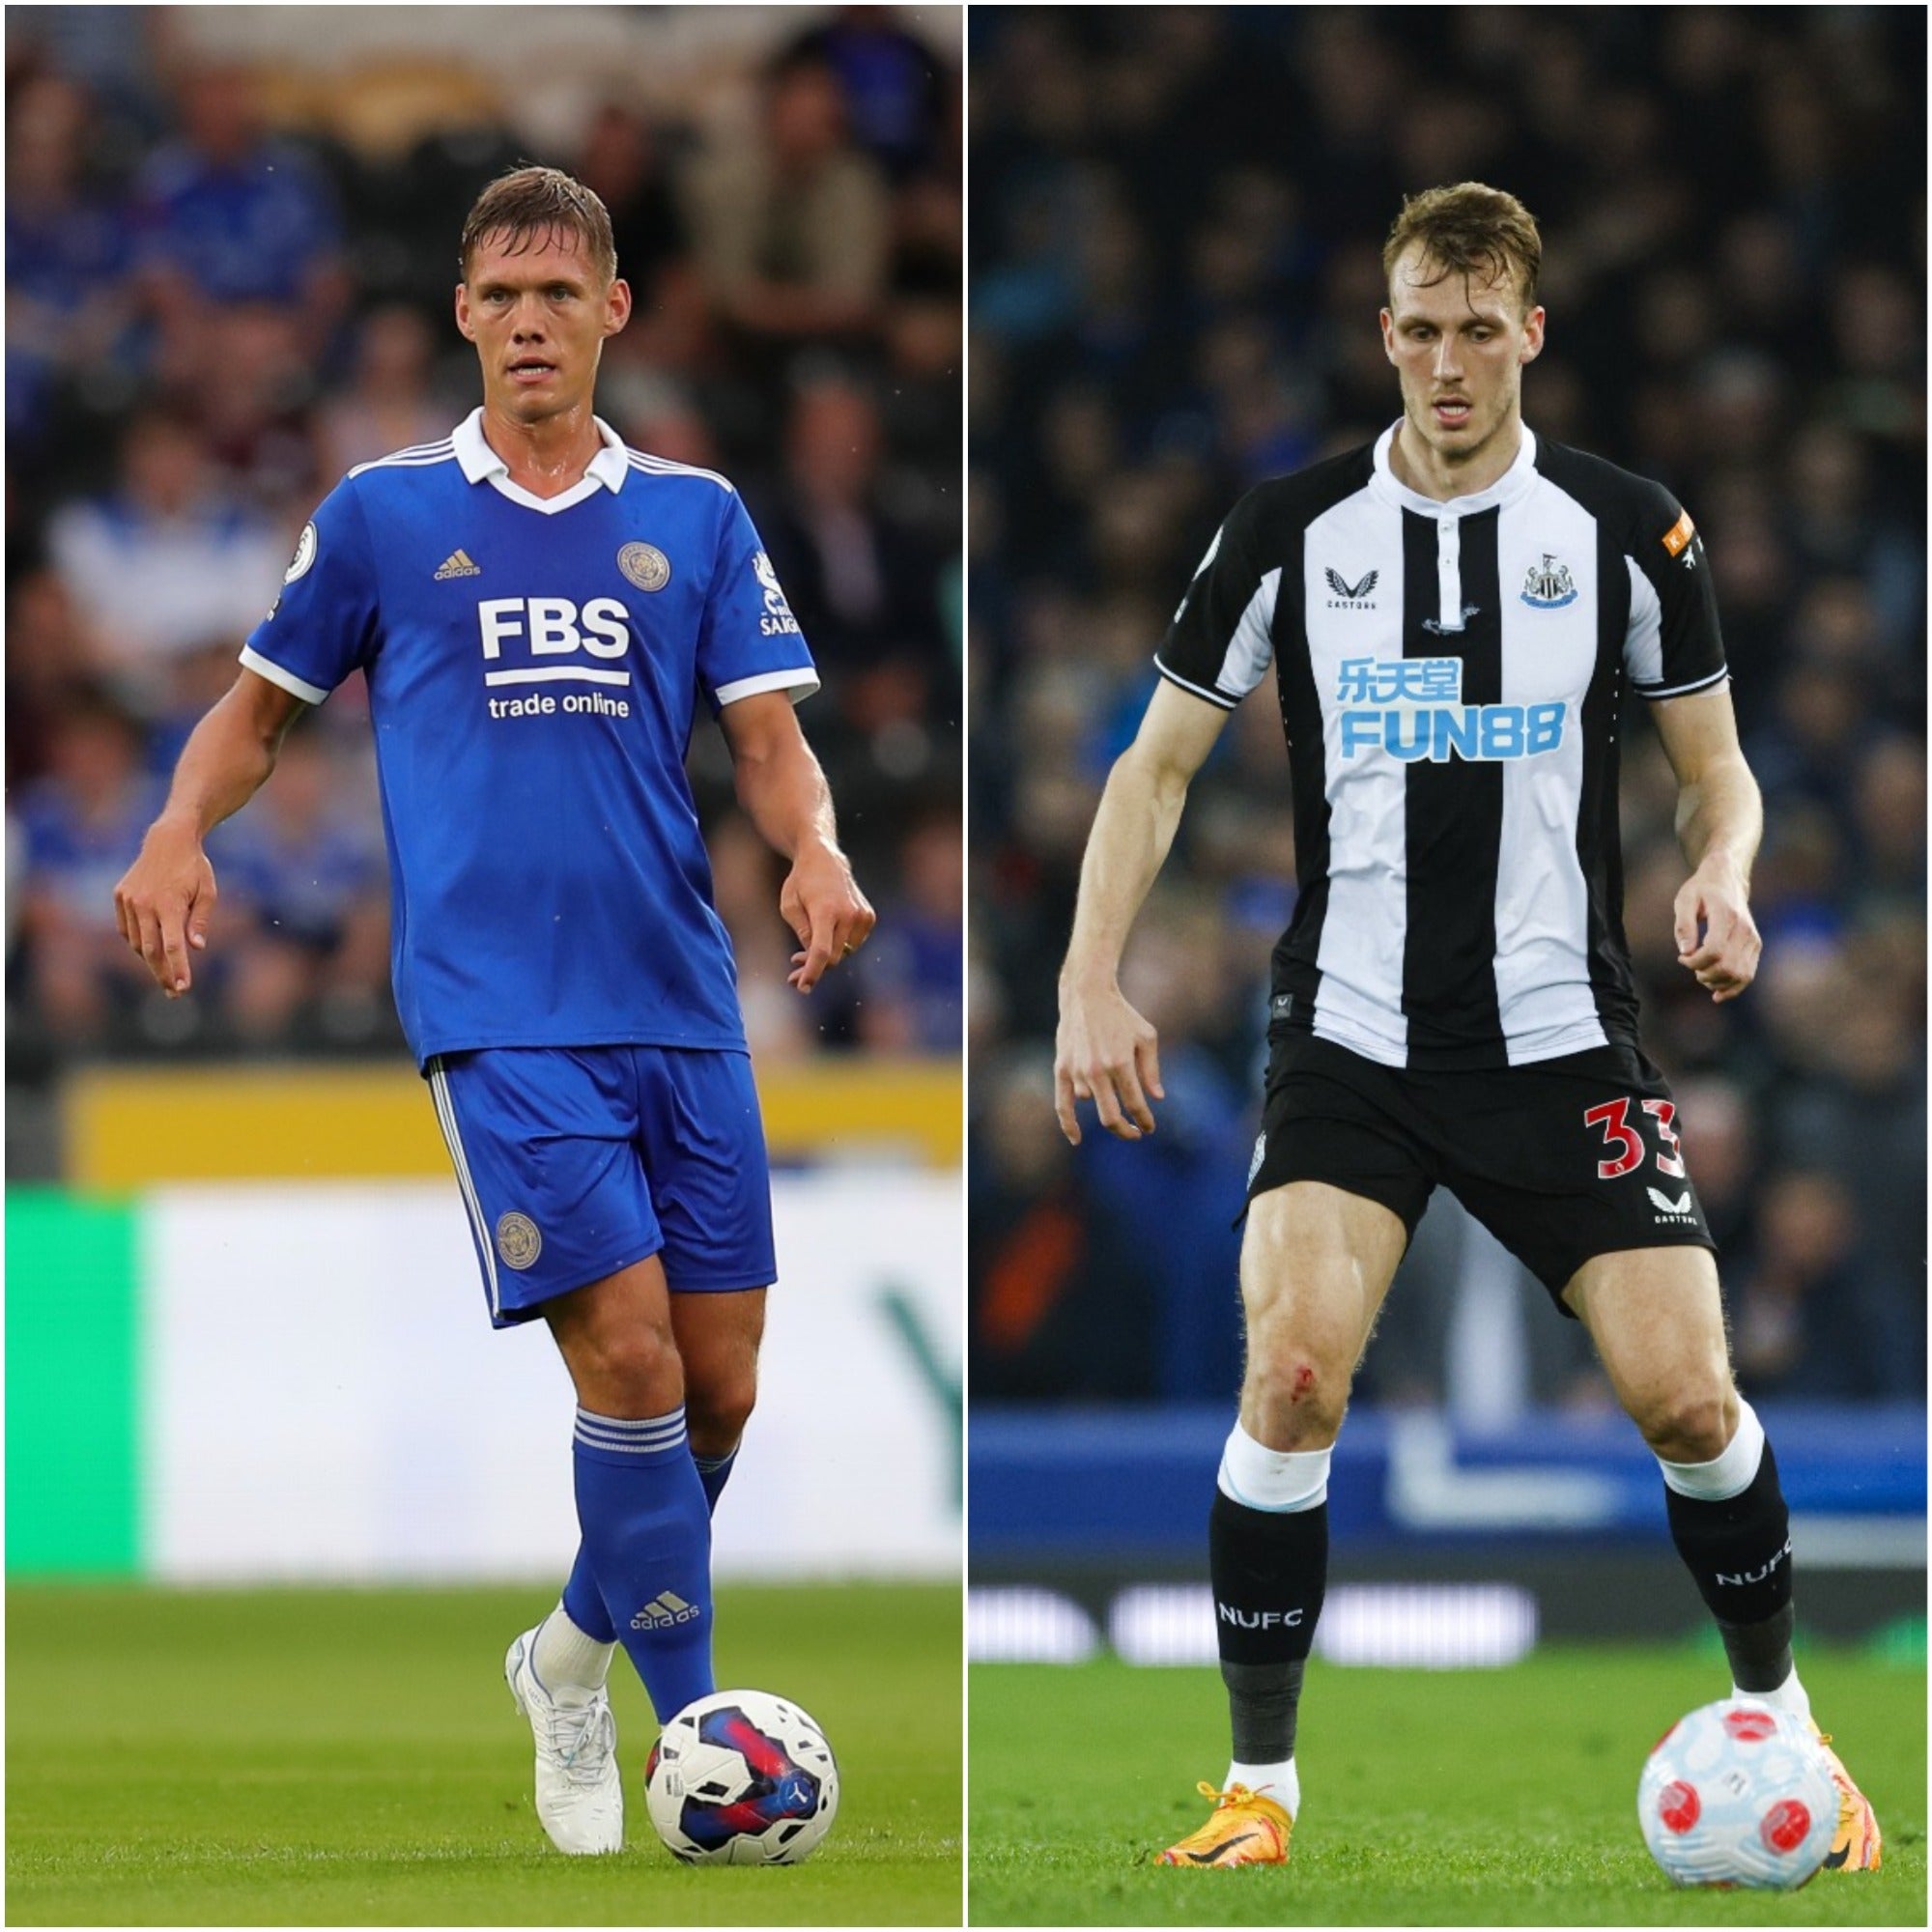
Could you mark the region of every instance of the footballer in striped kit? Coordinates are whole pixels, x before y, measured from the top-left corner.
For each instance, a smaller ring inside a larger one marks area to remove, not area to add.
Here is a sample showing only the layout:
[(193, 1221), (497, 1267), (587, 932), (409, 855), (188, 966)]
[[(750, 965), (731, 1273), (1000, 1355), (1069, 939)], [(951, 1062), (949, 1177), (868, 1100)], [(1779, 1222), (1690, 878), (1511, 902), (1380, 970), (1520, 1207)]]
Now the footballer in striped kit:
[[(1258, 486), (1235, 505), (1208, 550), (1155, 657), (1158, 681), (1135, 742), (1114, 766), (1090, 838), (1062, 986), (1055, 1087), (1062, 1129), (1077, 1143), (1081, 1104), (1127, 1141), (1153, 1133), (1162, 1094), (1155, 1029), (1123, 999), (1116, 975), (1130, 927), (1173, 839), (1189, 788), (1232, 710), (1272, 673), (1289, 752), (1298, 878), (1293, 918), (1273, 952), (1263, 1135), (1250, 1171), (1241, 1266), (1248, 1366), (1208, 1516), (1208, 1555), (1234, 1751), (1207, 1822), (1161, 1856), (1176, 1867), (1285, 1862), (1301, 1795), (1294, 1751), (1300, 1692), (1326, 1585), (1328, 1468), (1354, 1369), (1431, 1192), (1444, 1185), (1540, 1278), (1560, 1314), (1585, 1323), (1616, 1393), (1659, 1463), (1672, 1535), (1725, 1644), (1735, 1693), (1810, 1719), (1794, 1663), (1790, 1524), (1770, 1442), (1732, 1381), (1714, 1250), (1668, 1083), (1643, 1053), (1623, 913), (1618, 814), (1619, 715), (1627, 691), (1644, 699), (1676, 778), (1685, 879), (1673, 905), (1678, 962), (1720, 1005), (1747, 991), (1759, 961), (1748, 882), (1763, 825), (1757, 788), (1739, 747), (1711, 574), (1690, 514), (1660, 485), (1537, 436), (1522, 419), (1522, 375), (1544, 345), (1537, 223), (1514, 195), (1466, 181), (1410, 198), (1386, 240), (1381, 339), (1401, 390), (1402, 415), (1372, 444)], [(1881, 1841), (1870, 1808), (1834, 1756), (1836, 1866), (1875, 1868)]]

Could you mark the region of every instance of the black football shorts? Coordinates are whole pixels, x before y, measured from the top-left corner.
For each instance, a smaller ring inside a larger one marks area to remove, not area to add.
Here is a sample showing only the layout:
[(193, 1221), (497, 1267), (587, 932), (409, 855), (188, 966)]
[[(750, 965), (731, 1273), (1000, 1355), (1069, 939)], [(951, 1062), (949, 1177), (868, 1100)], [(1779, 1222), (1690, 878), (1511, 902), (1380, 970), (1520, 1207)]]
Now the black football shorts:
[(1670, 1090), (1660, 1070), (1636, 1048), (1615, 1044), (1508, 1069), (1472, 1072), (1412, 1071), (1379, 1065), (1300, 1029), (1272, 1028), (1262, 1135), (1251, 1165), (1247, 1198), (1296, 1180), (1321, 1181), (1380, 1203), (1401, 1217), (1411, 1238), (1435, 1186), (1443, 1185), (1538, 1277), (1567, 1315), (1560, 1293), (1582, 1263), (1602, 1254), (1649, 1246), (1715, 1246), (1686, 1166)]

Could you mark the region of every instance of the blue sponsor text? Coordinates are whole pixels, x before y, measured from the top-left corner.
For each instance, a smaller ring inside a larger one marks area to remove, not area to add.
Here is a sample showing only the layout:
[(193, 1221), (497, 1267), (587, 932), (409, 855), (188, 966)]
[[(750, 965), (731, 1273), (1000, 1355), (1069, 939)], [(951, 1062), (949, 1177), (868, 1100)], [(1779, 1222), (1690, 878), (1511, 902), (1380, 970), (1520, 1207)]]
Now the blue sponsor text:
[(1566, 705), (1559, 700), (1529, 705), (1413, 706), (1383, 710), (1350, 710), (1340, 713), (1341, 748), (1344, 758), (1380, 750), (1404, 761), (1448, 762), (1453, 756), (1477, 762), (1531, 757), (1554, 751), (1561, 743)]
[(1455, 655), (1413, 659), (1350, 658), (1342, 662), (1335, 695), (1342, 704), (1352, 706), (1339, 714), (1343, 758), (1381, 750), (1403, 761), (1489, 761), (1535, 756), (1555, 750), (1561, 742), (1566, 707), (1560, 700), (1524, 705), (1465, 705), (1461, 702), (1463, 661)]

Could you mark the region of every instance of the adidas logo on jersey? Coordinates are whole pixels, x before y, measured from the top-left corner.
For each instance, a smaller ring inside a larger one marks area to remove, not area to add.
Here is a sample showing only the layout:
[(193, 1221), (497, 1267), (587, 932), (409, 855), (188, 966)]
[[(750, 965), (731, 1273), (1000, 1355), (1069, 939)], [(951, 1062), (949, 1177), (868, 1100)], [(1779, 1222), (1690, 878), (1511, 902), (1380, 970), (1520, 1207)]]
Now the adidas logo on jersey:
[(637, 1630), (672, 1628), (700, 1616), (700, 1609), (667, 1589), (631, 1619), (631, 1627)]
[(435, 581), (440, 582), (458, 578), (481, 575), (480, 567), (471, 560), (465, 550), (459, 548), (450, 554), (434, 574)]

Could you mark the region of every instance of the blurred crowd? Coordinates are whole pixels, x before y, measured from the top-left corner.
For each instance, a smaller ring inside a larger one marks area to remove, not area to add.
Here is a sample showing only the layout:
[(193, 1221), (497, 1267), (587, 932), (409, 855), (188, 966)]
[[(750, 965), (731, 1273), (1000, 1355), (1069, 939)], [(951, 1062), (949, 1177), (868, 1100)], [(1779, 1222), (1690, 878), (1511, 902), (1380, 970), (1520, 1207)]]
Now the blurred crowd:
[[(1649, 1050), (1677, 1083), (1684, 1141), (1720, 1252), (1742, 1386), (1755, 1397), (1921, 1396), (1925, 1378), (1925, 17), (1918, 9), (979, 9), (970, 17), (972, 197), (969, 468), (973, 1388), (977, 1399), (1227, 1398), (1239, 1377), (1235, 1217), (1258, 1121), (1267, 952), (1293, 910), (1293, 824), (1272, 682), (1240, 707), (1191, 794), (1178, 844), (1123, 961), (1123, 991), (1159, 1028), (1167, 1100), (1151, 1142), (1063, 1145), (1049, 1108), (1056, 974), (1098, 788), (1152, 692), (1151, 651), (1222, 515), (1251, 483), (1373, 440), (1400, 408), (1379, 337), (1380, 246), (1405, 193), (1473, 177), (1520, 194), (1542, 224), (1548, 349), (1524, 379), (1529, 426), (1664, 482), (1690, 509), (1709, 545), (1745, 748), (1766, 797), (1768, 831), (1753, 886), (1764, 965), (1746, 999), (1715, 1009), (1675, 963), (1669, 907), (1686, 869), (1673, 838), (1674, 781), (1646, 721), (1623, 732), (1626, 907)], [(1401, 1272), (1358, 1389), (1370, 1400), (1438, 1402), (1496, 1420), (1533, 1400), (1607, 1403), (1577, 1324), (1552, 1321), (1540, 1290), (1440, 1195)]]
[(190, 41), (172, 9), (10, 8), (7, 26), (7, 981), (11, 1082), (47, 1078), (79, 1054), (394, 1050), (384, 857), (360, 677), (298, 724), (264, 793), (209, 840), (221, 891), (214, 940), (190, 1001), (163, 1001), (116, 933), (111, 899), (192, 723), (236, 677), (239, 647), (272, 601), (300, 526), (350, 466), (445, 435), (480, 399), (474, 355), (450, 319), (459, 227), (479, 189), (528, 160), (567, 167), (604, 197), (638, 313), (605, 352), (597, 408), (634, 446), (725, 472), (740, 486), (824, 675), (803, 722), (829, 773), (860, 879), (882, 914), (875, 942), (808, 1006), (783, 985), (792, 940), (776, 914), (781, 868), (734, 811), (723, 738), (701, 723), (691, 753), (755, 1050), (768, 1058), (839, 1047), (954, 1054), (962, 1026), (959, 508), (963, 225), (957, 58), (915, 36), (891, 7), (757, 9), (719, 26), (739, 51), (666, 85), (668, 58), (692, 58), (689, 10), (544, 9), (547, 77), (624, 33), (561, 138), (531, 140), (515, 80), (437, 46), (440, 10), (352, 10), (355, 28), (426, 36), (356, 70), (305, 43), (319, 10), (197, 10), (199, 32), (268, 38), (243, 49)]

